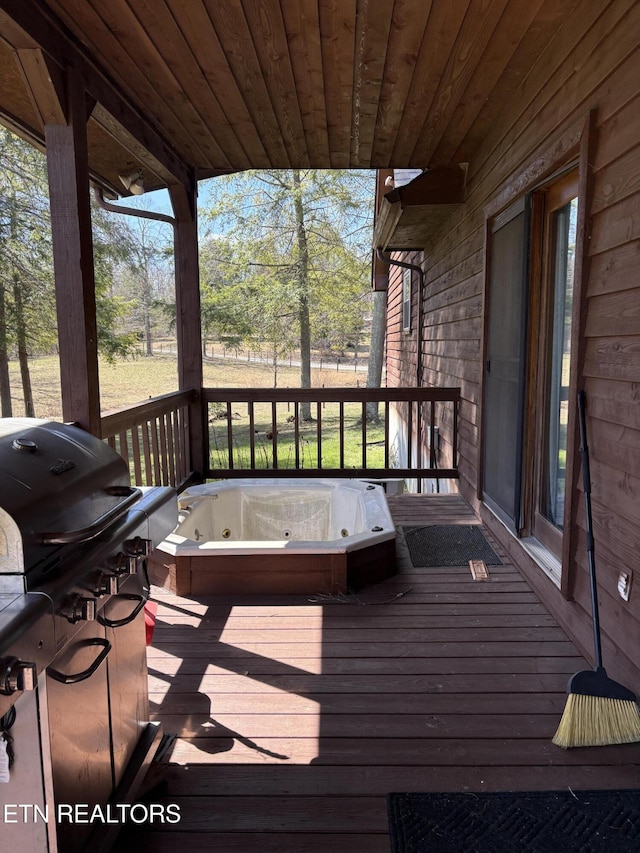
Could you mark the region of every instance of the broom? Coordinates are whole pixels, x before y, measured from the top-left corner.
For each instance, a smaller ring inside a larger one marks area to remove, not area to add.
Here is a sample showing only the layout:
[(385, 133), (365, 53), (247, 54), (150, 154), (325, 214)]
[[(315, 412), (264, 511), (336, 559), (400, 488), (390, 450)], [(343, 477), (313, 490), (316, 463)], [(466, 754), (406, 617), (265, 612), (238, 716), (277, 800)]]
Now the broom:
[(608, 677), (602, 663), (602, 655), (596, 581), (594, 540), (592, 529), (591, 488), (585, 414), (585, 393), (581, 390), (578, 395), (578, 406), (585, 505), (588, 565), (590, 580), (592, 616), (595, 646), (595, 669), (578, 672), (570, 678), (567, 690), (568, 698), (562, 718), (552, 742), (563, 748), (617, 744), (640, 741), (640, 714), (634, 693)]

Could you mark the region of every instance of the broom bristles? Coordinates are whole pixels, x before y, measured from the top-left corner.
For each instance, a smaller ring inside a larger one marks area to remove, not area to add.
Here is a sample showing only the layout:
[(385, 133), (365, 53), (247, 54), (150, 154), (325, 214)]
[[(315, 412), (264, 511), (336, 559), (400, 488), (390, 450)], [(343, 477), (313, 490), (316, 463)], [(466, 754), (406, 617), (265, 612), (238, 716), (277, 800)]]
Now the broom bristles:
[(552, 741), (555, 745), (565, 748), (585, 746), (599, 746), (628, 743), (640, 741), (640, 712), (635, 701), (608, 698), (576, 693), (569, 693), (563, 715)]

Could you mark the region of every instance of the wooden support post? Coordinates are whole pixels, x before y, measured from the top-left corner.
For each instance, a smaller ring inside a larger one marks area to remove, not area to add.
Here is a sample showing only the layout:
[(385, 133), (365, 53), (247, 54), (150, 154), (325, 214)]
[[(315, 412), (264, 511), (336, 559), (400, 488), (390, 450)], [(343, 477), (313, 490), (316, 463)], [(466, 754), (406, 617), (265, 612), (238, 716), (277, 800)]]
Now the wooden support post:
[(100, 411), (94, 269), (90, 206), (88, 161), (86, 132), (87, 110), (84, 86), (78, 75), (69, 69), (66, 73), (66, 104), (60, 104), (61, 114), (66, 115), (66, 123), (50, 123), (45, 126), (45, 136), (50, 198), (61, 376), (62, 414), (65, 421), (74, 422), (95, 435), (100, 435)]
[[(380, 259), (377, 255), (376, 249), (374, 247), (372, 265), (372, 289), (375, 291), (387, 291), (389, 283), (389, 266)], [(385, 186), (385, 182), (387, 178), (393, 179), (394, 169), (378, 169), (376, 175), (376, 192), (374, 222), (378, 218), (383, 196), (390, 191), (389, 187)]]
[(195, 389), (196, 394), (189, 408), (189, 443), (192, 469), (200, 476), (209, 468), (208, 451), (208, 437), (204, 435), (207, 428), (206, 412), (202, 399), (202, 353), (197, 224), (196, 183), (195, 176), (189, 186), (173, 184), (168, 187), (176, 221), (175, 230), (176, 308), (176, 332), (177, 338), (179, 390)]

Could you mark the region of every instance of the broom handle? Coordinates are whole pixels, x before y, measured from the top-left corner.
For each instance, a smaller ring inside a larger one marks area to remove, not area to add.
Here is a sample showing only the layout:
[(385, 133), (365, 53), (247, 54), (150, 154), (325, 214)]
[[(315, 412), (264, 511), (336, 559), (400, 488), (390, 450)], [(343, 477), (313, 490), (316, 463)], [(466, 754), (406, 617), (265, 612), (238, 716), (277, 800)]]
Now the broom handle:
[(597, 593), (595, 558), (595, 549), (592, 524), (591, 491), (591, 484), (588, 446), (587, 442), (585, 409), (586, 405), (586, 395), (582, 389), (578, 394), (578, 408), (581, 444), (580, 448), (583, 476), (584, 493), (588, 566), (589, 569), (595, 653), (596, 668), (602, 668), (602, 652), (600, 630), (599, 611)]

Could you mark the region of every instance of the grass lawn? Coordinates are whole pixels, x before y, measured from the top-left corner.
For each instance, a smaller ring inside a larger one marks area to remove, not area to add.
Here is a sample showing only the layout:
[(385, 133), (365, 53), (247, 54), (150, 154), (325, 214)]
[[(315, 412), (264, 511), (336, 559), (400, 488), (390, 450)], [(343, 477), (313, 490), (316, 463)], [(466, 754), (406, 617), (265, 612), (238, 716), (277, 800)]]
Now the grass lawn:
[[(155, 356), (151, 358), (140, 357), (111, 365), (101, 360), (99, 367), (101, 407), (103, 413), (145, 401), (150, 398), (177, 390), (177, 364), (175, 356)], [(231, 359), (206, 360), (203, 367), (205, 387), (273, 388), (273, 371), (268, 365)], [(61, 419), (60, 373), (58, 357), (52, 356), (30, 360), (30, 370), (36, 417)], [(334, 369), (312, 369), (312, 382), (315, 387), (355, 387), (358, 381), (364, 385), (365, 374), (348, 371), (338, 371)], [(24, 415), (24, 405), (18, 363), (10, 362), (10, 375), (12, 392), (13, 416), (18, 417)], [(278, 367), (278, 387), (299, 387), (299, 368)]]
[[(111, 365), (101, 360), (99, 370), (102, 413), (119, 409), (177, 389), (177, 363), (174, 355), (157, 355), (151, 358), (141, 357)], [(300, 423), (298, 434), (298, 456), (300, 468), (340, 468), (339, 404), (326, 403), (312, 411), (314, 422)], [(344, 442), (342, 451), (346, 467), (384, 467), (384, 425), (367, 425), (364, 443), (361, 422), (362, 410), (360, 404), (344, 404)], [(273, 388), (273, 371), (268, 365), (243, 360), (217, 359), (205, 360), (203, 367), (205, 387)], [(37, 418), (61, 419), (59, 362), (56, 356), (33, 359), (29, 364)], [(254, 455), (256, 468), (274, 468), (272, 409), (269, 404), (256, 404), (254, 414)], [(278, 469), (296, 467), (296, 441), (293, 406), (278, 404), (276, 412), (277, 447), (276, 460)], [(231, 442), (234, 466), (238, 468), (251, 468), (250, 429), (247, 405), (234, 406)], [(209, 420), (211, 468), (229, 468), (229, 452), (226, 419), (217, 419), (212, 406)], [(365, 373), (332, 369), (312, 370), (312, 382), (315, 387), (354, 387), (365, 382)], [(10, 365), (14, 417), (24, 413), (18, 364)], [(278, 367), (278, 387), (300, 388), (298, 367)], [(321, 425), (319, 442), (318, 419)]]
[[(341, 466), (340, 429), (340, 412), (338, 403), (314, 404), (312, 408), (313, 421), (298, 421), (298, 463), (296, 467), (296, 443), (295, 410), (293, 404), (279, 403), (276, 407), (275, 425), (272, 419), (272, 408), (270, 404), (255, 404), (254, 409), (254, 464), (252, 465), (250, 443), (251, 433), (248, 409), (245, 404), (234, 404), (233, 411), (231, 448), (234, 468), (302, 468), (338, 468), (385, 467), (384, 452), (384, 422), (375, 425), (367, 424), (364, 437), (362, 429), (362, 406), (357, 403), (344, 405), (344, 434), (342, 455), (345, 464)], [(211, 468), (230, 468), (226, 414), (222, 419), (210, 416), (209, 423)], [(276, 429), (275, 450), (273, 439), (274, 425)]]

